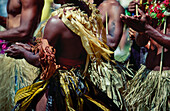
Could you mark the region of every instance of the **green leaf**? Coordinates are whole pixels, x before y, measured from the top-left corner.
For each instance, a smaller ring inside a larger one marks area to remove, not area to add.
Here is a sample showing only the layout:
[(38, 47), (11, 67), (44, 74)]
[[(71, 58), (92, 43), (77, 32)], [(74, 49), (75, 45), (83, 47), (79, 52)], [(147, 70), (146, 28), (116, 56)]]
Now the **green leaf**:
[(156, 13), (152, 13), (149, 15), (153, 18), (156, 18), (157, 14)]

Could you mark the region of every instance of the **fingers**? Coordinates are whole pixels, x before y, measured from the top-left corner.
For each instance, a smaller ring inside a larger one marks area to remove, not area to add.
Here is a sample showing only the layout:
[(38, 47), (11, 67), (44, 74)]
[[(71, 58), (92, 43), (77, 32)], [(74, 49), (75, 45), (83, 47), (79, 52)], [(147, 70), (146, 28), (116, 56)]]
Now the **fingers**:
[(139, 0), (138, 1), (134, 0), (130, 2), (129, 5), (130, 6), (134, 5), (139, 4)]
[(133, 0), (135, 1), (130, 2), (128, 6), (128, 11), (131, 12), (135, 12), (136, 8), (135, 10), (136, 4), (139, 5), (139, 1)]
[(17, 52), (12, 49), (8, 49), (4, 52), (8, 54), (6, 55), (11, 57), (13, 55), (15, 55), (13, 54)]
[(127, 15), (121, 14), (120, 17), (122, 20), (125, 20), (129, 18), (130, 17), (132, 17)]
[(7, 52), (9, 51), (13, 52), (11, 51), (20, 51), (24, 49), (24, 48), (20, 46), (13, 44), (15, 45), (11, 45), (7, 50)]
[(141, 17), (141, 15), (137, 15), (139, 16), (135, 15), (132, 17), (140, 19)]
[(129, 30), (129, 34), (132, 36), (134, 36), (134, 33), (130, 31)]
[(13, 58), (18, 59), (22, 59), (23, 57), (21, 52), (20, 52), (18, 47), (11, 46), (11, 47), (6, 50), (5, 53), (7, 53), (7, 56)]
[(134, 29), (130, 28), (129, 27), (129, 31), (135, 33), (136, 31)]
[(25, 44), (18, 42), (14, 43), (19, 46), (25, 46)]
[(142, 10), (138, 8), (138, 13), (139, 11), (140, 15), (145, 15), (145, 14)]
[(135, 11), (135, 5), (130, 6), (128, 7), (128, 11), (131, 12)]
[(126, 16), (122, 14), (121, 15), (120, 17), (122, 21), (128, 25), (128, 26), (133, 28), (134, 30), (138, 31), (140, 30), (138, 30), (141, 25), (140, 21), (140, 17), (142, 16)]
[(129, 34), (133, 36), (137, 35), (136, 34), (136, 30), (135, 32), (132, 28), (129, 28)]
[(11, 46), (4, 52), (9, 53), (14, 52), (18, 49), (16, 47), (12, 46)]
[(120, 19), (124, 20), (124, 19), (128, 18), (123, 14), (121, 14), (120, 17)]
[(7, 48), (9, 49), (5, 50), (5, 53), (10, 53), (11, 51), (11, 49)]
[(15, 44), (24, 48), (29, 51), (31, 50), (31, 46), (27, 44), (19, 43), (18, 42)]
[(121, 13), (120, 18), (123, 20), (132, 20), (142, 17), (140, 16), (130, 16), (126, 15), (126, 16), (122, 14)]
[(134, 40), (136, 36), (136, 31), (131, 28), (129, 28), (129, 38), (130, 36), (131, 40)]

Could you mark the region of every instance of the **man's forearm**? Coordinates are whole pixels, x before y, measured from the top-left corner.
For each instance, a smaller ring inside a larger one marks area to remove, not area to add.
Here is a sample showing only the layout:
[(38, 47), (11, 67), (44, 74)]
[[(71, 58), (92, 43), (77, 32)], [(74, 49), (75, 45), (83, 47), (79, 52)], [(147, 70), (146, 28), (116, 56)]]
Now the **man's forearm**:
[(18, 28), (12, 28), (14, 29), (10, 29), (5, 31), (0, 31), (0, 39), (6, 40), (9, 41), (15, 41), (13, 42), (18, 41), (22, 41), (20, 42), (24, 41), (28, 41), (30, 39), (29, 36), (28, 32), (24, 31), (25, 30), (21, 30)]
[(6, 27), (6, 17), (0, 16), (0, 25), (4, 27), (5, 29)]
[(145, 34), (146, 34), (158, 43), (163, 46), (169, 49), (170, 47), (170, 36), (168, 35), (166, 35), (158, 31), (151, 26), (150, 25), (146, 25), (145, 30)]
[(39, 56), (39, 54), (35, 54), (35, 56), (32, 52), (28, 51), (24, 51), (23, 54), (24, 57), (26, 61), (34, 66), (39, 67), (40, 67)]

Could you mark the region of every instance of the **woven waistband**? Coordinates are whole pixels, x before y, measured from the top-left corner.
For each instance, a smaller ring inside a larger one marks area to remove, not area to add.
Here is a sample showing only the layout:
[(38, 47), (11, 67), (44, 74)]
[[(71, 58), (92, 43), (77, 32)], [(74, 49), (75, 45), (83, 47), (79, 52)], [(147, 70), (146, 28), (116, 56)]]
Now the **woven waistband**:
[(61, 57), (57, 57), (57, 63), (61, 64), (59, 65), (70, 66), (80, 66), (84, 64), (84, 61), (82, 60), (77, 60), (65, 58)]

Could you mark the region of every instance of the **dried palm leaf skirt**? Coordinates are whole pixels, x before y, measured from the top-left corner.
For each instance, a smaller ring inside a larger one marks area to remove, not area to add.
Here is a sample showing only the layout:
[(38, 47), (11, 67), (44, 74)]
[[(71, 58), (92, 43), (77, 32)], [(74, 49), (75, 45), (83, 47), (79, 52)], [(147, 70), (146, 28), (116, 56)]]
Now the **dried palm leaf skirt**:
[(37, 82), (29, 86), (22, 89), (18, 90), (15, 97), (15, 101), (17, 104), (15, 108), (15, 110), (19, 109), (19, 111), (31, 110), (35, 110), (37, 104), (39, 99), (36, 98), (42, 98), (42, 94), (48, 91), (47, 98), (46, 110), (50, 110), (51, 111), (55, 110), (60, 111), (72, 111), (77, 110), (81, 111), (86, 110), (91, 111), (100, 110), (98, 111), (106, 110), (104, 111), (111, 110), (117, 111), (119, 110), (116, 105), (112, 102), (112, 100), (94, 86), (87, 78), (82, 76), (82, 72), (79, 67), (75, 68), (70, 69), (72, 70), (64, 69), (57, 69), (54, 75), (49, 79), (45, 81), (38, 80)]
[(170, 109), (170, 108), (168, 105), (168, 99), (170, 95), (170, 70), (164, 70), (161, 75), (159, 71), (154, 71), (147, 69), (146, 70), (146, 66), (142, 66), (137, 73), (130, 83), (127, 85), (129, 85), (126, 91), (125, 92), (125, 99), (130, 109), (136, 111), (136, 110), (153, 111), (159, 111), (161, 110), (166, 111)]
[(7, 55), (1, 54), (0, 55), (0, 109), (3, 111), (8, 111), (12, 109), (14, 105), (14, 97), (17, 90), (28, 85), (30, 85), (37, 76), (36, 73), (38, 70), (39, 69), (35, 67), (26, 62), (24, 59), (18, 60), (5, 56)]
[[(90, 74), (90, 78), (93, 83), (101, 90), (102, 90), (102, 92), (106, 93), (109, 98), (112, 99), (115, 104), (121, 109), (123, 108), (124, 101), (123, 100), (122, 95), (119, 89), (126, 88), (127, 77), (133, 77), (133, 75), (130, 70), (126, 68), (126, 67), (122, 65), (117, 63), (115, 66), (115, 64), (111, 64), (106, 62), (101, 62), (100, 65), (96, 65), (96, 63), (91, 63), (88, 71)], [(125, 105), (124, 107), (126, 107)]]

